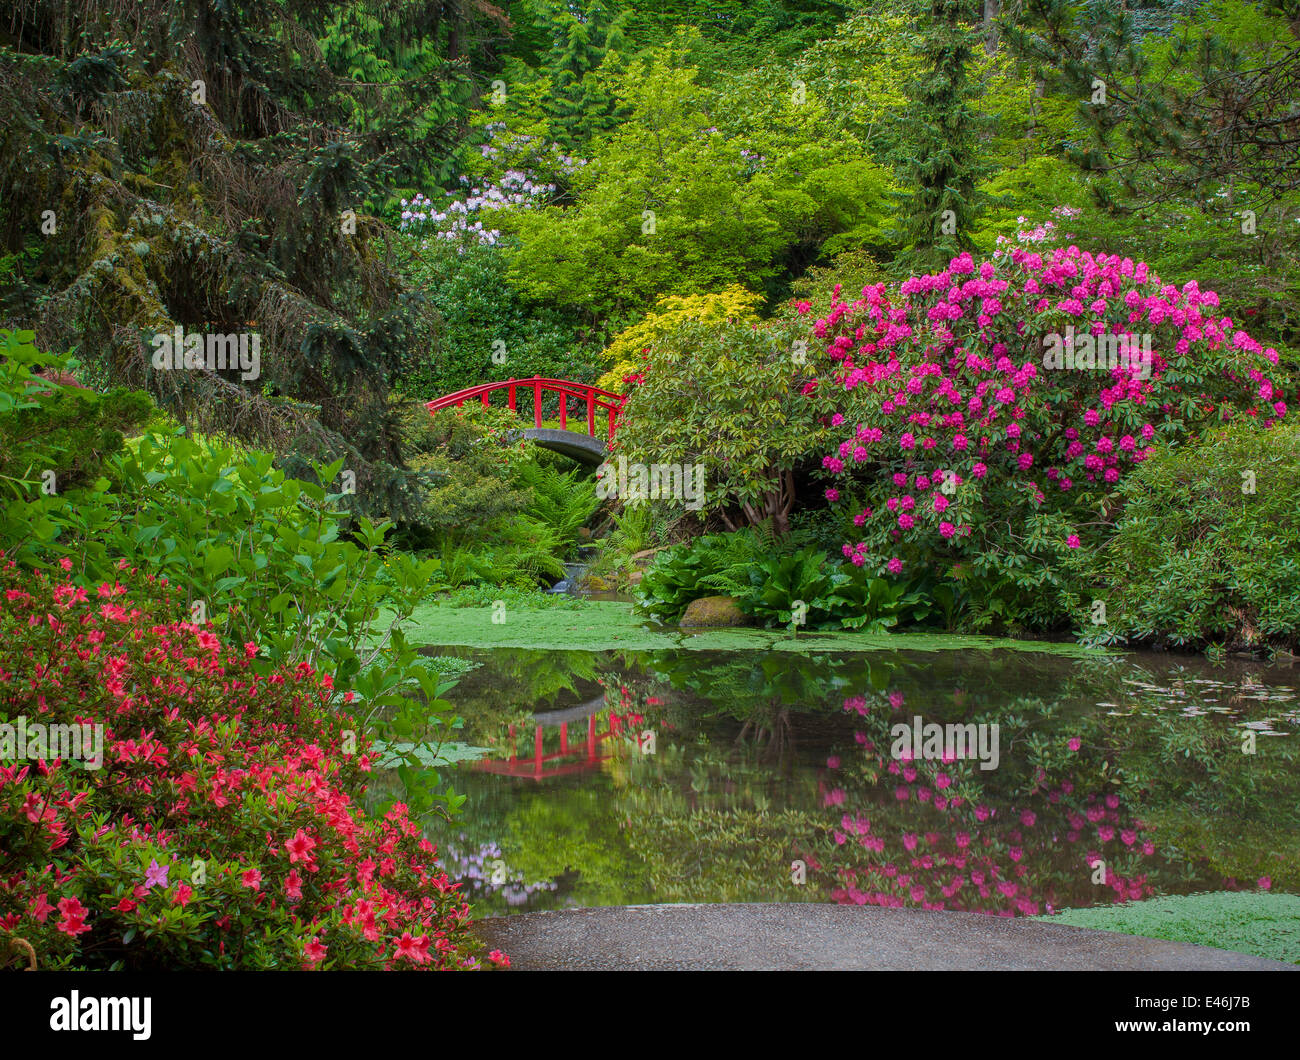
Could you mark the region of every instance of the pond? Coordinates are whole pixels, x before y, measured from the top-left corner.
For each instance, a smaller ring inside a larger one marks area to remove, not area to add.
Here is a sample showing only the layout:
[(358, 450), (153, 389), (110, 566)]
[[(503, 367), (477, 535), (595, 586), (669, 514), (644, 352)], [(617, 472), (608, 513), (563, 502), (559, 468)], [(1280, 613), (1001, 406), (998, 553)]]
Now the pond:
[(453, 825), (438, 821), (428, 830), (451, 874), (462, 880), (479, 916), (579, 906), (688, 902), (831, 902), (962, 910), (1014, 917), (1171, 894), (1256, 888), (1300, 892), (1300, 672), (1290, 668), (1149, 654), (1067, 657), (1043, 652), (899, 650), (853, 654), (686, 650), (599, 652), (442, 647), (427, 651), (476, 663), (449, 695), (466, 719), (461, 760), (445, 775), (469, 801)]

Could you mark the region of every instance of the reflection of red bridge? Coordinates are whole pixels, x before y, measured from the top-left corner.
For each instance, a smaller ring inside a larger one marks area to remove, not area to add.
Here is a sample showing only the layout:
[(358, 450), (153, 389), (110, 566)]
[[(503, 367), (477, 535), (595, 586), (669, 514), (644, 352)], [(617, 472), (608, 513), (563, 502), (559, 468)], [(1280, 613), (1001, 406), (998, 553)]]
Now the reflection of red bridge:
[(536, 724), (533, 757), (519, 758), (515, 725), (510, 725), (511, 755), (507, 761), (478, 761), (474, 767), (482, 771), (507, 776), (541, 779), (583, 772), (596, 768), (611, 755), (598, 753), (601, 744), (615, 734), (612, 730), (597, 734), (596, 716), (587, 717), (585, 740), (575, 747), (569, 744), (568, 722), (560, 723), (560, 751), (547, 754), (544, 750), (544, 726), (540, 723)]
[[(448, 407), (460, 407), (467, 401), (478, 399), (483, 407), (490, 407), (490, 393), (502, 390), (507, 391), (507, 408), (517, 412), (517, 391), (521, 388), (532, 393), (534, 426), (521, 432), (541, 445), (588, 462), (599, 463), (607, 453), (607, 444), (613, 442), (617, 418), (623, 407), (624, 397), (589, 384), (535, 376), (530, 379), (514, 379), (477, 385), (427, 402), (426, 407), (431, 414)], [(543, 394), (558, 394), (559, 430), (544, 428), (542, 412)], [(585, 436), (568, 428), (569, 400), (576, 402), (575, 413), (586, 412)], [(597, 409), (608, 422), (597, 431)]]
[[(540, 779), (579, 773), (595, 769), (612, 755), (600, 753), (602, 743), (623, 732), (624, 718), (615, 714), (605, 714), (605, 732), (597, 732), (598, 715), (606, 706), (603, 695), (575, 707), (534, 715), (535, 727), (532, 757), (520, 757), (516, 725), (509, 725), (511, 752), (508, 760), (480, 760), (472, 767), (478, 770), (505, 776)], [(546, 753), (544, 743), (545, 729), (559, 728), (559, 750)], [(576, 742), (570, 742), (569, 726), (571, 722), (581, 725), (585, 722), (585, 736), (579, 736)]]

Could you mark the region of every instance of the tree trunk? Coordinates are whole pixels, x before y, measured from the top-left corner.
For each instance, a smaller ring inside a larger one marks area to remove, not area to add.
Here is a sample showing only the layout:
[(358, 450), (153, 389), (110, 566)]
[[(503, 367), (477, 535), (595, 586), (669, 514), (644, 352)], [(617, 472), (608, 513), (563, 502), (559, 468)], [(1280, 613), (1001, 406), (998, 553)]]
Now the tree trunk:
[(999, 32), (996, 20), (1000, 12), (1000, 0), (983, 0), (983, 23), (985, 39), (985, 47), (987, 54), (991, 57), (996, 55), (999, 41)]

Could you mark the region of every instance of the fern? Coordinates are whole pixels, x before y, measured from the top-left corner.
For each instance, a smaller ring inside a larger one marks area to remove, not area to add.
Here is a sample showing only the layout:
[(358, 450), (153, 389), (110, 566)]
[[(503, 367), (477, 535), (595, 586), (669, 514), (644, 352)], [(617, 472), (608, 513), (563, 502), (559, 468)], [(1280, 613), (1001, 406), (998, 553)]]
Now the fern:
[(553, 532), (557, 545), (557, 556), (568, 555), (577, 543), (578, 533), (601, 505), (596, 495), (596, 484), (594, 478), (584, 477), (580, 469), (565, 473), (541, 463), (526, 462), (517, 469), (516, 483), (530, 491), (531, 499), (524, 508), (532, 519), (545, 525)]

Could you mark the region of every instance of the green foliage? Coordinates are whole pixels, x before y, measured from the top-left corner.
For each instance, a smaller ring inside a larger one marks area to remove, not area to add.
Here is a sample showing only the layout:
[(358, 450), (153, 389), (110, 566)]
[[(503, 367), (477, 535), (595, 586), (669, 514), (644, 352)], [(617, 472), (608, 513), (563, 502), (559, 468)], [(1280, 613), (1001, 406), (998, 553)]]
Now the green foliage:
[(700, 40), (692, 56), (714, 74), (744, 71), (776, 59), (789, 60), (816, 46), (819, 40), (832, 35), (847, 12), (847, 5), (827, 0), (659, 0), (654, 3), (629, 5), (627, 33), (629, 48), (654, 47), (668, 42), (681, 25), (699, 28)]
[(1122, 485), (1124, 508), (1107, 543), (1089, 560), (1086, 569), (1099, 599), (1106, 603), (1105, 624), (1095, 626), (1087, 614), (1079, 616), (1085, 635), (1162, 642), (1200, 648), (1211, 642), (1254, 651), (1272, 646), (1294, 648), (1300, 641), (1300, 522), (1294, 501), (1300, 488), (1300, 427), (1280, 425), (1264, 430), (1247, 420), (1184, 446), (1159, 452)]
[(637, 587), (637, 609), (668, 623), (679, 619), (689, 603), (706, 595), (733, 596), (742, 610), (766, 626), (813, 629), (860, 629), (870, 633), (884, 632), (898, 624), (924, 621), (934, 610), (924, 602), (927, 596), (906, 582), (866, 575), (860, 568), (845, 565), (814, 545), (798, 546), (797, 540), (775, 541), (769, 529), (753, 528), (735, 533), (706, 535), (660, 553)]
[(970, 75), (976, 31), (962, 24), (959, 0), (921, 0), (921, 35), (913, 45), (922, 59), (922, 71), (908, 89), (911, 102), (899, 118), (914, 139), (899, 150), (899, 184), (914, 190), (901, 208), (910, 249), (905, 257), (908, 267), (918, 273), (941, 270), (951, 258), (970, 248), (977, 203), (974, 196), (980, 168), (977, 156), (978, 119), (971, 104), (975, 91)]
[[(428, 346), (435, 320), (424, 300), (404, 287), (385, 248), (386, 229), (374, 215), (397, 187), (443, 169), (470, 80), (458, 53), (472, 26), (502, 21), (499, 9), (445, 4), (439, 0), (296, 0), (201, 3), (36, 0), (13, 13), (0, 49), (0, 110), (10, 116), (0, 157), (0, 251), (5, 319), (36, 332), (43, 348), (75, 348), (101, 379), (145, 391), (193, 430), (234, 433), (244, 441), (292, 458), (288, 470), (306, 477), (312, 460), (346, 459), (360, 486), (350, 502), (375, 516), (401, 513), (410, 499), (393, 457), (394, 439), (386, 399), (391, 375), (405, 349)], [(217, 366), (164, 370), (152, 359), (154, 338), (175, 329), (202, 336), (255, 335), (262, 359), (253, 375)], [(39, 223), (39, 253), (28, 254)]]
[[(400, 244), (406, 277), (425, 295), (444, 321), (433, 346), (412, 346), (405, 355), (396, 380), (404, 392), (428, 400), (486, 381), (540, 375), (544, 377), (589, 381), (598, 373), (595, 347), (587, 338), (574, 311), (527, 303), (507, 280), (506, 253), (501, 247), (405, 235)], [(504, 344), (504, 363), (493, 361), (497, 341)]]
[[(664, 294), (694, 294), (738, 284), (754, 289), (780, 277), (792, 248), (867, 224), (883, 215), (887, 175), (856, 153), (847, 159), (834, 143), (802, 144), (799, 137), (816, 118), (810, 110), (806, 119), (789, 98), (788, 83), (772, 96), (789, 115), (780, 132), (763, 133), (765, 114), (737, 87), (733, 96), (697, 85), (698, 69), (688, 64), (689, 33), (632, 63), (614, 88), (629, 116), (614, 131), (592, 143), (591, 158), (572, 178), (573, 205), (517, 212), (509, 223), (520, 244), (511, 256), (510, 281), (531, 298), (586, 309), (598, 320), (624, 325)], [(747, 116), (729, 134), (718, 115), (738, 112)]]
[(746, 596), (750, 590), (750, 573), (761, 560), (771, 543), (769, 536), (753, 530), (731, 534), (713, 534), (700, 537), (689, 543), (661, 551), (638, 585), (636, 595), (639, 609), (666, 622), (676, 621), (691, 601), (707, 595)]
[(470, 405), (445, 409), (432, 416), (420, 401), (400, 404), (399, 421), (408, 464), (421, 480), (422, 500), (417, 517), (420, 524), (441, 533), (454, 535), (459, 529), (496, 524), (522, 513), (530, 497), (514, 481), (519, 466), (529, 459), (527, 444), (509, 442), (510, 433), (519, 429), (519, 418), (507, 410)]
[(581, 529), (599, 507), (593, 479), (583, 470), (560, 471), (554, 464), (558, 460), (527, 441), (512, 441), (521, 424), (509, 410), (472, 405), (442, 410), (432, 417), (422, 403), (404, 402), (399, 408), (410, 467), (421, 477), (422, 502), (418, 524), (405, 527), (405, 541), (432, 550), (440, 557), (442, 579), (452, 588), (483, 583), (525, 588), (551, 584), (564, 575), (563, 561), (573, 553)]
[[(1296, 144), (1273, 130), (1291, 120), (1300, 57), (1293, 4), (1257, 4), (1244, 0), (1152, 4), (1141, 10), (1126, 5), (1077, 5), (1055, 0), (1027, 7), (1016, 24), (1007, 26), (1006, 41), (1047, 91), (1046, 110), (1068, 118), (1064, 124), (1055, 121), (1042, 146), (1082, 178), (1077, 185), (1099, 209), (1076, 228), (1079, 237), (1112, 252), (1123, 241), (1174, 282), (1212, 274), (1226, 309), (1238, 318), (1244, 311), (1291, 345), (1300, 333), (1296, 294), (1300, 286), (1296, 263), (1300, 232), (1292, 221), (1300, 204)], [(1092, 103), (1098, 84), (1105, 84), (1105, 106)]]
[[(29, 529), (22, 520), (58, 503), (52, 495), (93, 482), (105, 461), (123, 447), (123, 432), (141, 423), (153, 409), (149, 396), (120, 387), (105, 395), (77, 385), (70, 373), (77, 365), (70, 358), (40, 353), (32, 343), (33, 333), (0, 330), (0, 505), (0, 540), (22, 540)], [(11, 507), (7, 502), (11, 496), (17, 503)]]
[(580, 467), (564, 473), (548, 463), (530, 462), (520, 465), (517, 472), (517, 482), (531, 493), (531, 499), (525, 508), (528, 514), (551, 530), (564, 556), (570, 554), (579, 541), (578, 531), (585, 526), (600, 506), (594, 476)]
[[(451, 705), (439, 696), (450, 687), (405, 641), (399, 625), (422, 600), (441, 586), (437, 562), (389, 551), (385, 541), (392, 524), (353, 519), (343, 505), (345, 494), (292, 478), (275, 468), (272, 454), (190, 437), (179, 427), (171, 435), (150, 432), (102, 459), (102, 474), (89, 484), (49, 495), (28, 491), (9, 502), (0, 516), (0, 552), (26, 568), (60, 564), (87, 588), (114, 580), (122, 562), (164, 578), (176, 589), (198, 626), (207, 623), (233, 642), (256, 644), (261, 668), (298, 660), (324, 671), (379, 733), (437, 741), (456, 723)], [(457, 807), (455, 791), (438, 792), (436, 774), (407, 771), (407, 799), (420, 810)], [(19, 415), (62, 409), (63, 388), (29, 396), (38, 406)], [(338, 482), (342, 466), (315, 467), (317, 481)], [(25, 465), (32, 459), (20, 449), (17, 458)]]
[(804, 386), (816, 375), (818, 355), (779, 326), (756, 327), (739, 322), (714, 323), (687, 320), (650, 346), (643, 382), (632, 390), (625, 405), (618, 438), (619, 454), (632, 463), (701, 464), (704, 468), (706, 488), (701, 512), (716, 512), (733, 529), (739, 524), (756, 525), (770, 518), (778, 534), (784, 533), (795, 501), (795, 467), (815, 453), (827, 434), (822, 419), (828, 407), (820, 390)]

